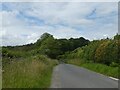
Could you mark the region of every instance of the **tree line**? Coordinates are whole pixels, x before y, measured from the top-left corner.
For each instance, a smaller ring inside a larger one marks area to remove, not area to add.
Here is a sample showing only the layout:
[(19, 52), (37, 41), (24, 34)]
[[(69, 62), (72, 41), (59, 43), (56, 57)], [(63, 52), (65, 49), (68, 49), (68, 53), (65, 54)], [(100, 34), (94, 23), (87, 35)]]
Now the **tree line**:
[(61, 55), (61, 58), (69, 60), (70, 59), (76, 59), (74, 58), (88, 62), (99, 63), (105, 64), (107, 65), (118, 66), (118, 65), (120, 61), (120, 35), (116, 34), (118, 35), (114, 36), (114, 39), (112, 39), (106, 38), (108, 39), (94, 40), (89, 43), (89, 44), (82, 47), (80, 47), (71, 52), (67, 52), (63, 55)]
[(23, 45), (19, 46), (11, 46), (3, 47), (2, 54), (3, 52), (2, 56), (4, 57), (7, 56), (11, 58), (14, 56), (17, 58), (18, 57), (27, 56), (37, 54), (42, 54), (48, 56), (50, 58), (54, 59), (58, 59), (60, 55), (62, 55), (66, 53), (64, 52), (69, 52), (74, 50), (75, 49), (79, 47), (81, 47), (88, 44), (90, 41), (82, 37), (78, 38), (62, 39), (56, 39), (53, 37), (54, 36), (48, 33), (44, 33), (37, 41), (36, 43), (32, 44)]
[(94, 40), (90, 42), (90, 41), (82, 37), (78, 38), (62, 39), (55, 39), (52, 34), (47, 33), (43, 33), (45, 34), (41, 35), (40, 39), (38, 39), (36, 43), (32, 44), (30, 44), (19, 46), (11, 46), (3, 47), (2, 50), (2, 56), (5, 57), (13, 58), (24, 57), (28, 57), (32, 55), (40, 54), (45, 55), (48, 57), (53, 59), (64, 60), (64, 59), (67, 60), (75, 58), (86, 61), (87, 62), (102, 63), (108, 65), (119, 63), (120, 59), (119, 60), (120, 52), (120, 47), (119, 49), (120, 43), (120, 35), (117, 34), (113, 39), (108, 39), (110, 38), (98, 40)]

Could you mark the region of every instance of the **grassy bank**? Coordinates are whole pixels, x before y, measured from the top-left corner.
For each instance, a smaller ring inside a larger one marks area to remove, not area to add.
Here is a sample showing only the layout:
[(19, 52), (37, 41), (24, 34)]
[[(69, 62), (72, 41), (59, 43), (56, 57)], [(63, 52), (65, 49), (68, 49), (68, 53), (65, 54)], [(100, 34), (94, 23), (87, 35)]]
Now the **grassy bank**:
[(83, 67), (96, 72), (109, 76), (116, 77), (114, 78), (118, 78), (118, 67), (107, 66), (107, 65), (96, 63), (89, 63), (91, 62), (87, 63), (86, 63), (77, 59), (73, 60), (68, 60), (68, 62), (67, 63), (76, 65), (82, 67)]
[[(4, 73), (3, 71), (2, 86), (4, 88), (48, 88), (50, 86), (52, 71), (53, 67), (57, 64), (57, 61), (55, 60), (51, 60), (47, 58), (46, 57), (41, 55), (37, 55), (37, 56), (27, 58), (19, 59), (18, 61), (16, 57), (16, 59), (12, 59), (12, 61), (8, 60), (8, 59), (3, 58), (4, 63), (3, 64), (3, 69)], [(4, 62), (6, 61), (10, 61), (11, 62)]]

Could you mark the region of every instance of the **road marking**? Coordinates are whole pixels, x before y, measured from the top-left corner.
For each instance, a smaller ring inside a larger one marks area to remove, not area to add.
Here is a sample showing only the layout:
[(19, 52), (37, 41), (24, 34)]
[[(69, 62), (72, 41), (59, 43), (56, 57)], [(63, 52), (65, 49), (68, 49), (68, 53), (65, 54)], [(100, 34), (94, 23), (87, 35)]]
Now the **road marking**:
[[(110, 79), (118, 81), (119, 79), (112, 77), (107, 76), (107, 77), (111, 78)], [(106, 76), (100, 73), (94, 71), (94, 73), (96, 73), (102, 76)], [(93, 71), (91, 70), (87, 69), (90, 71)], [(82, 66), (82, 68), (83, 68), (83, 67)], [(85, 67), (85, 69), (86, 69), (86, 68)]]
[(119, 79), (112, 77), (108, 77), (111, 79), (118, 81)]

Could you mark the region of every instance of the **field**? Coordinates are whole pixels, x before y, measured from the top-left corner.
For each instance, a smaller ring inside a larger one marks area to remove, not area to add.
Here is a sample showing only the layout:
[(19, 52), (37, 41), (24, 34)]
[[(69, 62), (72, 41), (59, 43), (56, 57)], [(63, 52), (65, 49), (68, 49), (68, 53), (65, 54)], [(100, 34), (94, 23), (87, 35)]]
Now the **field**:
[[(2, 87), (5, 88), (48, 88), (50, 85), (52, 72), (53, 66), (54, 66), (58, 63), (57, 62), (56, 60), (51, 60), (47, 58), (46, 57), (41, 55), (37, 55), (37, 56), (26, 58), (21, 59), (17, 60), (15, 59), (11, 59), (13, 60), (7, 63), (2, 63), (6, 65), (3, 65), (3, 70)], [(3, 61), (8, 60), (3, 58)]]

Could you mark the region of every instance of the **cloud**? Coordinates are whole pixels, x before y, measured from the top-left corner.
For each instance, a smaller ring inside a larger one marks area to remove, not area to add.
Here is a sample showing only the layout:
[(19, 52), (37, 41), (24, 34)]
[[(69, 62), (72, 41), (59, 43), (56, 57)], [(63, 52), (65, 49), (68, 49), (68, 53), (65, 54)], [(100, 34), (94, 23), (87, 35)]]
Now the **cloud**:
[(45, 1), (41, 0), (3, 0), (0, 2), (119, 2), (119, 0), (83, 0), (85, 1), (81, 0), (43, 0)]
[(80, 37), (82, 36), (90, 40), (103, 38), (106, 36), (112, 37), (113, 36), (117, 33), (118, 27), (117, 19), (118, 13), (118, 4), (115, 2), (109, 3), (111, 2), (106, 3), (104, 2), (100, 3), (100, 2), (85, 3), (81, 2), (80, 3), (72, 2), (74, 3), (67, 2), (63, 2), (59, 3), (55, 2), (54, 3), (50, 2), (45, 2), (35, 3), (37, 2), (31, 3), (30, 2), (24, 3), (15, 2), (17, 3), (12, 3), (8, 2), (10, 3), (2, 3), (2, 10), (0, 11), (0, 15), (2, 15), (2, 19), (1, 17), (0, 20), (3, 22), (0, 24), (0, 28), (3, 27), (1, 30), (2, 30), (3, 34), (0, 34), (0, 36), (2, 36), (3, 45), (20, 45), (24, 44), (33, 43), (44, 33), (47, 32), (54, 35), (56, 39), (57, 38), (61, 38)]

